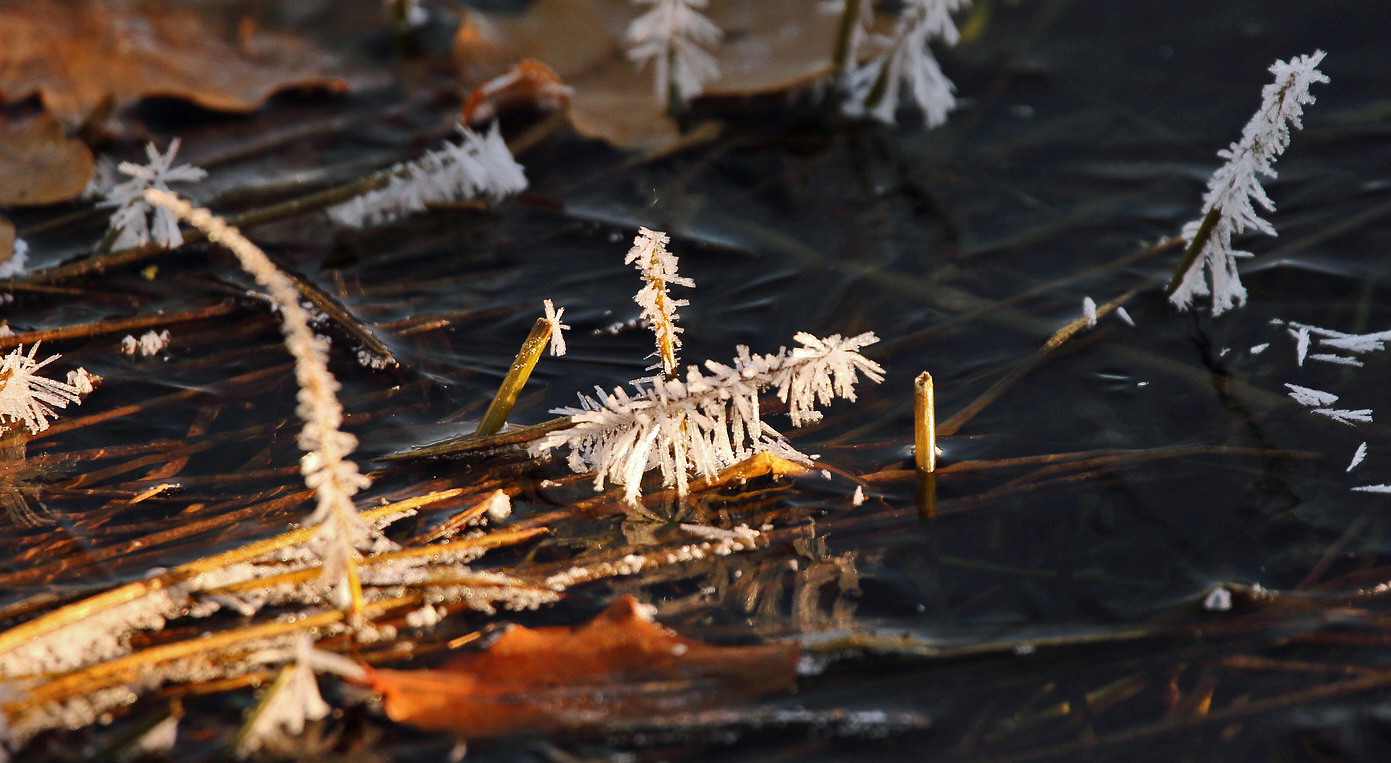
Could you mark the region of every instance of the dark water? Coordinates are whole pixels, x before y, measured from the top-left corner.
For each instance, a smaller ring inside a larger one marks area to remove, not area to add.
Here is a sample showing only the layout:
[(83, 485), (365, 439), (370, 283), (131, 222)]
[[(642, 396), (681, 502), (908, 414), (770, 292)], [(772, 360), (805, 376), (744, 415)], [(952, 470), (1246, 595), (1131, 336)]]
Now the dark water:
[[(1366, 354), (1364, 368), (1295, 362), (1293, 340), (1274, 318), (1355, 333), (1391, 329), (1387, 286), (1391, 93), (1390, 8), (1372, 3), (1055, 1), (991, 3), (982, 33), (942, 57), (964, 106), (936, 131), (848, 123), (783, 99), (706, 104), (700, 113), (729, 121), (719, 140), (661, 161), (624, 165), (627, 156), (562, 133), (522, 157), (532, 184), (525, 196), (489, 212), (441, 211), (360, 233), (302, 221), (259, 229), (252, 237), (382, 330), (404, 370), (369, 373), (344, 353), (334, 361), (364, 454), (372, 457), (469, 429), (547, 297), (567, 308), (571, 355), (541, 362), (511, 421), (534, 424), (596, 384), (611, 387), (642, 374), (650, 340), (644, 330), (604, 331), (637, 318), (634, 275), (621, 259), (638, 224), (667, 231), (695, 288), (683, 316), (686, 361), (730, 358), (738, 344), (771, 353), (797, 333), (874, 332), (884, 341), (869, 352), (888, 375), (804, 433), (785, 428), (794, 445), (865, 481), (866, 503), (851, 507), (854, 480), (806, 478), (772, 492), (770, 508), (733, 501), (710, 509), (736, 519), (769, 511), (803, 540), (694, 569), (684, 578), (625, 583), (686, 632), (716, 638), (782, 637), (854, 628), (956, 647), (1000, 645), (979, 655), (927, 659), (879, 654), (836, 661), (780, 705), (925, 713), (932, 728), (867, 742), (794, 729), (748, 730), (736, 745), (684, 744), (638, 755), (743, 760), (1383, 760), (1391, 747), (1383, 684), (1362, 691), (1338, 683), (1383, 672), (1386, 613), (1373, 587), (1391, 577), (1386, 497), (1349, 488), (1391, 481), (1390, 439), (1381, 423), (1349, 427), (1311, 414), (1284, 395), (1287, 382), (1340, 394), (1339, 407), (1382, 409), (1391, 372), (1386, 353)], [(215, 475), (294, 466), (291, 380), (283, 373), (245, 382), (227, 380), (284, 362), (271, 319), (249, 304), (231, 320), (177, 329), (170, 360), (129, 361), (108, 337), (45, 346), (109, 379), (82, 415), (193, 388), (203, 393), (34, 442), (30, 454), (195, 439), (190, 425), (227, 439), (191, 456), (183, 475)], [(1117, 262), (1174, 233), (1197, 214), (1216, 151), (1239, 137), (1275, 59), (1328, 50), (1317, 99), (1267, 187), (1280, 237), (1244, 241), (1250, 305), (1216, 319), (1174, 312), (1161, 295), (1177, 251)], [(66, 534), (64, 586), (127, 578), (206, 553), (206, 545), (271, 532), (301, 513), (292, 509), (150, 551), (101, 555), (171, 519), (293, 489), (294, 472), (224, 490), (211, 481), (150, 504), (141, 518), (113, 514), (98, 487), (139, 489), (149, 467), (73, 483), (89, 466), (56, 461), (55, 491), (41, 500)], [(420, 95), (374, 91), (324, 103), (287, 99), (251, 119), (150, 123), (185, 136), (190, 161), (295, 119), (349, 118), (330, 138), (293, 142), (228, 168), (238, 180), (324, 161), (390, 160), (415, 138), (427, 144), (450, 106)], [(223, 253), (163, 259), (155, 282), (127, 270), (80, 282), (69, 297), (21, 294), (7, 312), (11, 325), (28, 329), (206, 304), (247, 286)], [(1056, 352), (945, 441), (934, 519), (921, 520), (911, 469), (912, 378), (930, 370), (943, 420), (1023, 363), (1092, 296), (1100, 303), (1135, 288), (1133, 329), (1112, 317)], [(951, 465), (1088, 451), (1142, 453), (1126, 461), (949, 471)], [(447, 740), (389, 729), (380, 755), (425, 760), (443, 756)], [(369, 499), (439, 476), (468, 483), (467, 470), (432, 465), (385, 472)], [(1238, 595), (1230, 613), (1204, 613), (1203, 596), (1218, 583), (1260, 584), (1273, 598)], [(584, 494), (533, 487), (516, 501), (522, 519)], [(622, 538), (616, 522), (562, 531), (555, 548), (582, 538)], [(528, 744), (476, 748), (485, 759), (545, 756)], [(15, 553), (55, 540), (50, 528), (7, 541)], [(576, 598), (573, 613), (589, 612), (612, 592), (598, 588)], [(567, 750), (605, 756), (624, 746), (600, 739)], [(450, 319), (445, 330), (400, 331), (432, 315)], [(215, 728), (236, 716), (219, 707), (192, 727)], [(565, 473), (555, 463), (526, 476), (535, 483)], [(1362, 441), (1370, 455), (1352, 474), (1344, 469)], [(2, 570), (18, 574), (37, 561), (20, 555)], [(13, 581), (11, 600), (35, 590)]]

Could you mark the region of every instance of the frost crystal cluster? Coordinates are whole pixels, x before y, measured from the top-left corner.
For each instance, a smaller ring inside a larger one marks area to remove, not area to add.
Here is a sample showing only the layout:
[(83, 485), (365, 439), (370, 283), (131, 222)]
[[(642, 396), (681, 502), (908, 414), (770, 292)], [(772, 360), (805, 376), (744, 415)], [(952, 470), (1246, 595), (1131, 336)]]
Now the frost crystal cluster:
[(716, 59), (706, 48), (717, 45), (723, 35), (722, 31), (698, 10), (707, 7), (707, 0), (634, 0), (638, 3), (652, 5), (652, 9), (631, 22), (626, 32), (629, 59), (641, 66), (654, 61), (654, 85), (657, 101), (665, 105), (671, 97), (684, 104), (701, 93), (706, 83), (718, 77), (719, 69)]
[(884, 369), (858, 352), (878, 340), (872, 332), (845, 339), (838, 334), (822, 339), (803, 332), (794, 337), (802, 346), (768, 355), (752, 355), (742, 345), (731, 366), (707, 360), (707, 373), (694, 366), (688, 366), (685, 379), (652, 379), (635, 382), (635, 395), (616, 387), (611, 395), (599, 390), (596, 397), (581, 396), (581, 407), (556, 409), (555, 413), (573, 417), (576, 426), (549, 434), (532, 447), (537, 454), (563, 445), (570, 447), (569, 466), (574, 472), (596, 472), (596, 490), (609, 481), (625, 487), (625, 499), (636, 504), (644, 472), (659, 467), (665, 483), (686, 494), (691, 473), (709, 476), (763, 449), (807, 461), (761, 418), (760, 394), (771, 389), (788, 405), (788, 414), (794, 427), (820, 420), (816, 406), (840, 397), (853, 400), (860, 373), (879, 383)]
[[(91, 389), (88, 375), (84, 371), (75, 378), (70, 374), (68, 383), (40, 376), (39, 370), (60, 357), (57, 353), (41, 361), (35, 359), (39, 344), (35, 343), (26, 356), (21, 345), (0, 360), (0, 433), (9, 430), (13, 424), (22, 422), (33, 435), (49, 428), (49, 420), (58, 418), (54, 408), (63, 409), (70, 403), (80, 403), (82, 395)], [(76, 381), (86, 388), (75, 385), (71, 381)]]
[(352, 227), (365, 227), (383, 223), (426, 209), (428, 204), (480, 198), (496, 201), (525, 189), (527, 182), (523, 169), (515, 160), (495, 124), (487, 133), (480, 134), (467, 127), (459, 125), (460, 143), (446, 141), (440, 149), (430, 151), (416, 161), (397, 165), (390, 170), (391, 178), (384, 188), (363, 194), (327, 210), (330, 217), (339, 223)]
[(1182, 311), (1192, 306), (1195, 298), (1211, 295), (1214, 316), (1245, 303), (1247, 295), (1236, 268), (1237, 259), (1251, 254), (1232, 249), (1232, 238), (1251, 228), (1275, 237), (1275, 227), (1256, 213), (1253, 200), (1270, 212), (1275, 208), (1258, 180), (1258, 173), (1274, 179), (1277, 175), (1272, 163), (1290, 143), (1290, 125), (1302, 129), (1302, 107), (1315, 101), (1308, 88), (1315, 83), (1326, 83), (1330, 80), (1316, 68), (1326, 54), (1322, 50), (1310, 55), (1299, 56), (1287, 62), (1277, 60), (1269, 69), (1275, 76), (1274, 82), (1264, 87), (1261, 106), (1246, 125), (1240, 140), (1217, 154), (1228, 161), (1209, 179), (1202, 217), (1185, 225), (1182, 234), (1188, 245), (1202, 247), (1173, 290), (1169, 300)]
[[(961, 37), (950, 15), (968, 6), (970, 0), (905, 0), (891, 38), (870, 35), (864, 42), (882, 51), (862, 65), (852, 66), (845, 77), (846, 96), (842, 109), (851, 116), (868, 116), (888, 124), (894, 123), (901, 93), (905, 91), (922, 113), (927, 127), (935, 127), (945, 122), (949, 112), (955, 108), (954, 85), (943, 73), (929, 46), (929, 41), (935, 39), (953, 47)], [(852, 38), (858, 42), (864, 34), (858, 26)], [(863, 17), (862, 9), (856, 11), (858, 23)]]
[(128, 162), (119, 163), (118, 170), (131, 178), (113, 186), (99, 205), (118, 207), (110, 218), (110, 229), (118, 232), (112, 244), (114, 251), (145, 245), (153, 239), (160, 247), (173, 248), (183, 244), (177, 217), (167, 210), (154, 208), (144, 200), (143, 193), (150, 188), (170, 192), (169, 182), (198, 182), (207, 176), (206, 170), (188, 164), (173, 166), (173, 160), (180, 146), (180, 139), (174, 138), (165, 154), (161, 154), (151, 142), (145, 146), (149, 163), (143, 166)]
[(667, 287), (672, 284), (693, 288), (695, 284), (691, 278), (678, 276), (678, 259), (665, 248), (670, 239), (667, 234), (641, 227), (625, 260), (625, 264), (633, 264), (643, 276), (645, 285), (633, 298), (643, 308), (642, 317), (655, 334), (657, 348), (654, 353), (659, 361), (652, 369), (660, 369), (667, 377), (675, 373), (677, 367), (676, 350), (682, 345), (678, 335), (683, 331), (675, 324), (677, 317), (676, 309), (690, 303), (686, 300), (671, 299)]

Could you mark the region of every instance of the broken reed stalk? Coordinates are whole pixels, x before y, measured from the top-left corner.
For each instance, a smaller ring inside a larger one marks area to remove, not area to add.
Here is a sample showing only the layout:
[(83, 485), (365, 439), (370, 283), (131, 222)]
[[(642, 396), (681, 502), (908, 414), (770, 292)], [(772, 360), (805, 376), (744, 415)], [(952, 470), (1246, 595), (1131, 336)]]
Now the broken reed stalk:
[(926, 519), (935, 516), (936, 474), (936, 443), (935, 396), (932, 377), (929, 372), (923, 372), (914, 381), (914, 431), (915, 467), (918, 488), (917, 495), (919, 517)]
[(552, 332), (552, 323), (543, 318), (537, 320), (521, 347), (475, 432), (473, 437), (485, 437), (493, 435), (500, 431), (515, 404), (518, 397), (550, 339)]
[(915, 460), (916, 468), (921, 475), (936, 472), (936, 455), (935, 398), (932, 375), (924, 371), (916, 378), (914, 386), (914, 426)]
[(262, 287), (266, 288), (281, 313), (285, 343), (295, 361), (295, 374), (299, 388), (297, 414), (306, 422), (297, 442), (306, 453), (300, 462), (306, 485), (317, 492), (318, 506), (306, 523), (319, 526), (318, 536), (324, 544), (325, 574), (333, 580), (336, 603), (358, 618), (364, 605), (358, 571), (356, 541), (368, 534), (368, 527), (359, 519), (351, 496), (371, 483), (348, 457), (356, 445), (356, 438), (340, 429), (344, 413), (335, 393), (339, 386), (327, 367), (327, 349), (309, 328), (309, 316), (299, 303), (300, 292), (289, 277), (279, 270), (259, 248), (208, 210), (195, 208), (172, 193), (151, 189), (143, 195), (149, 204), (169, 210), (207, 235), (208, 239), (229, 249)]

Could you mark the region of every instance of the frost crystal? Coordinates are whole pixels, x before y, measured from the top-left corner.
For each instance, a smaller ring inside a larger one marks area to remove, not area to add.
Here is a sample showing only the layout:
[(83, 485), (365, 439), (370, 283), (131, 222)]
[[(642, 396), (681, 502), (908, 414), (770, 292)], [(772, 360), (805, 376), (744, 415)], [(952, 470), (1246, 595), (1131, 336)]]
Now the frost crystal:
[(670, 239), (665, 233), (641, 227), (625, 260), (625, 264), (634, 264), (642, 274), (646, 284), (633, 298), (643, 309), (642, 316), (655, 333), (657, 349), (654, 353), (660, 361), (652, 367), (669, 376), (675, 373), (677, 365), (676, 350), (682, 345), (678, 335), (683, 331), (675, 323), (677, 316), (676, 309), (689, 304), (687, 300), (670, 299), (667, 289), (671, 283), (693, 289), (695, 283), (689, 278), (677, 275), (677, 258), (665, 248)]
[(1083, 298), (1082, 307), (1083, 316), (1086, 318), (1088, 328), (1097, 326), (1097, 305), (1093, 298), (1088, 296)]
[(168, 329), (157, 333), (152, 330), (137, 338), (129, 334), (121, 340), (121, 351), (127, 355), (136, 355), (137, 353), (143, 357), (148, 357), (156, 354), (163, 350), (170, 338)]
[(719, 69), (716, 59), (706, 48), (718, 44), (723, 35), (722, 31), (698, 10), (707, 7), (707, 0), (633, 0), (637, 3), (651, 5), (652, 9), (631, 22), (626, 32), (629, 59), (640, 66), (654, 60), (654, 88), (657, 101), (665, 105), (671, 97), (684, 104), (701, 93), (706, 83), (718, 77)]
[(894, 123), (901, 91), (906, 91), (923, 114), (927, 128), (935, 127), (945, 122), (949, 112), (955, 108), (954, 86), (943, 73), (928, 44), (930, 39), (938, 39), (948, 46), (954, 46), (961, 38), (950, 14), (969, 6), (969, 0), (905, 0), (892, 38), (874, 37), (868, 41), (883, 48), (883, 52), (866, 63), (849, 71), (845, 83), (847, 93), (842, 109), (851, 116), (866, 115), (888, 124)]
[(11, 279), (19, 277), (25, 273), (28, 260), (29, 247), (25, 241), (17, 237), (13, 240), (13, 247), (11, 255), (0, 264), (0, 279)]
[(1310, 407), (1329, 406), (1339, 399), (1338, 395), (1297, 385), (1286, 383), (1285, 386), (1291, 390), (1290, 396), (1303, 405)]
[(550, 353), (554, 356), (562, 356), (566, 354), (566, 344), (562, 331), (570, 329), (570, 326), (560, 322), (565, 308), (556, 309), (550, 299), (544, 300), (545, 320), (549, 325), (551, 330), (550, 341)]
[(1349, 472), (1359, 465), (1365, 458), (1368, 448), (1368, 443), (1364, 441), (1357, 449), (1354, 454), (1351, 461), (1345, 471)]
[(1311, 55), (1299, 56), (1288, 62), (1277, 61), (1270, 68), (1276, 80), (1262, 90), (1263, 103), (1244, 128), (1240, 141), (1217, 153), (1228, 161), (1211, 176), (1201, 218), (1185, 225), (1181, 235), (1188, 244), (1202, 247), (1170, 296), (1170, 301), (1181, 310), (1189, 309), (1195, 298), (1211, 294), (1213, 315), (1244, 304), (1247, 296), (1236, 267), (1236, 260), (1251, 254), (1232, 250), (1232, 237), (1252, 228), (1272, 236), (1277, 234), (1270, 222), (1256, 215), (1253, 200), (1270, 212), (1275, 208), (1257, 178), (1258, 173), (1275, 179), (1274, 160), (1287, 148), (1290, 138), (1290, 125), (1302, 129), (1302, 107), (1315, 101), (1308, 91), (1311, 84), (1330, 81), (1316, 68), (1326, 54), (1320, 50)]
[(327, 716), (332, 709), (321, 697), (312, 665), (313, 641), (308, 635), (302, 635), (295, 642), (293, 663), (284, 668), (281, 676), (272, 686), (239, 742), (237, 752), (242, 757), (273, 744), (277, 738), (286, 735), (299, 736), (309, 722), (319, 720)]
[(110, 217), (110, 229), (120, 231), (111, 246), (115, 251), (147, 244), (152, 238), (159, 245), (168, 248), (180, 246), (183, 242), (176, 215), (166, 210), (154, 208), (144, 200), (143, 193), (150, 188), (168, 191), (170, 182), (198, 182), (208, 175), (204, 169), (190, 165), (171, 166), (180, 145), (180, 139), (176, 138), (171, 141), (167, 153), (161, 154), (152, 143), (145, 145), (149, 163), (143, 166), (128, 162), (119, 163), (118, 170), (131, 178), (115, 185), (106, 193), (105, 198), (98, 206), (113, 206), (118, 208)]
[(80, 403), (83, 390), (71, 383), (54, 380), (37, 374), (40, 369), (60, 357), (57, 353), (41, 361), (34, 359), (39, 346), (36, 342), (26, 356), (21, 345), (0, 360), (0, 432), (10, 429), (6, 422), (23, 422), (33, 435), (49, 428), (49, 419), (57, 419), (53, 406), (63, 409), (70, 403)]
[(1326, 416), (1344, 424), (1353, 425), (1357, 422), (1372, 423), (1372, 409), (1360, 409), (1356, 410), (1317, 408), (1311, 412)]
[(525, 189), (527, 184), (523, 168), (514, 160), (495, 123), (490, 130), (482, 135), (460, 124), (457, 128), (462, 138), (458, 144), (448, 141), (439, 149), (431, 151), (413, 162), (399, 164), (391, 169), (392, 177), (384, 188), (363, 194), (327, 210), (330, 217), (339, 223), (353, 227), (364, 227), (384, 223), (412, 213), (424, 211), (428, 204), (479, 198), (496, 201)]
[(794, 427), (817, 421), (821, 414), (814, 408), (839, 396), (854, 401), (859, 372), (877, 383), (883, 379), (881, 367), (858, 352), (878, 340), (872, 332), (849, 338), (833, 335), (822, 340), (803, 332), (794, 337), (802, 346), (768, 355), (752, 355), (742, 345), (732, 365), (706, 361), (707, 374), (694, 366), (687, 367), (686, 379), (651, 379), (634, 383), (636, 395), (617, 387), (611, 395), (599, 390), (597, 397), (581, 396), (581, 407), (556, 409), (555, 413), (571, 416), (576, 426), (551, 433), (533, 445), (535, 454), (564, 445), (571, 449), (568, 464), (574, 472), (596, 472), (595, 489), (602, 489), (607, 480), (625, 487), (625, 500), (636, 504), (644, 472), (659, 467), (665, 484), (685, 495), (692, 472), (708, 476), (761, 450), (807, 460), (761, 418), (759, 397), (763, 390), (772, 389), (788, 406), (788, 413)]

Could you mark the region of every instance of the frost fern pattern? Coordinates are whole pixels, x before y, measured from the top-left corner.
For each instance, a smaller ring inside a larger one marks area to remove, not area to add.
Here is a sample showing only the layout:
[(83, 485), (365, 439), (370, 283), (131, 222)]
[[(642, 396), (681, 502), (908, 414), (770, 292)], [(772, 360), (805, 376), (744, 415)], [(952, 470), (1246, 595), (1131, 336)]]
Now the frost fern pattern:
[(1270, 68), (1276, 80), (1263, 88), (1262, 104), (1245, 127), (1240, 141), (1217, 153), (1227, 161), (1209, 180), (1202, 217), (1185, 225), (1182, 235), (1190, 249), (1185, 260), (1186, 268), (1171, 285), (1170, 302), (1183, 311), (1189, 308), (1197, 297), (1211, 296), (1214, 316), (1245, 303), (1247, 294), (1237, 271), (1237, 259), (1252, 255), (1232, 248), (1232, 238), (1251, 228), (1275, 237), (1276, 231), (1272, 224), (1257, 214), (1253, 201), (1271, 212), (1275, 208), (1256, 176), (1277, 177), (1273, 163), (1290, 143), (1290, 125), (1302, 129), (1302, 106), (1315, 102), (1308, 87), (1330, 80), (1316, 68), (1326, 54), (1322, 50), (1310, 55), (1299, 56), (1287, 62), (1277, 60)]

